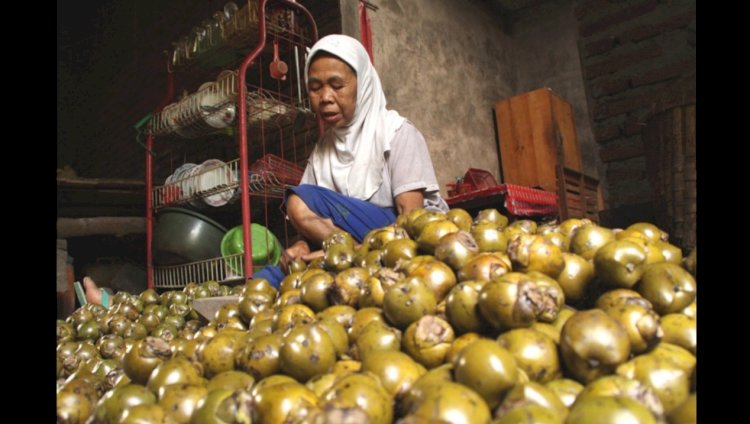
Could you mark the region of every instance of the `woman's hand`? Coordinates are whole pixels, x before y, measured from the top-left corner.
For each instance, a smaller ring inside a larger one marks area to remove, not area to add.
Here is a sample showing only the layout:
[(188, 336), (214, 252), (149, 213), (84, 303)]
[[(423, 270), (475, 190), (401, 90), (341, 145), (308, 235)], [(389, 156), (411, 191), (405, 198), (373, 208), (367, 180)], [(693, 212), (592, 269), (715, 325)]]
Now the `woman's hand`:
[(288, 273), (288, 266), (293, 260), (300, 259), (306, 262), (309, 262), (319, 257), (325, 256), (323, 250), (310, 251), (308, 243), (304, 240), (299, 240), (283, 252), (279, 264), (284, 273)]

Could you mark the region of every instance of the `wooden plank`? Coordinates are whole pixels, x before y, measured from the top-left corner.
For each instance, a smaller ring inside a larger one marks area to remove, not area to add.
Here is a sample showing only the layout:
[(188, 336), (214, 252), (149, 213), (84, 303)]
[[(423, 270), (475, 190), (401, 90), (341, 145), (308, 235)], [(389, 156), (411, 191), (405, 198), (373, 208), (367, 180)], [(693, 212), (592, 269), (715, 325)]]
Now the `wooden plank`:
[(530, 126), (528, 111), (524, 104), (523, 100), (516, 97), (499, 101), (495, 105), (496, 120), (498, 127), (501, 160), (503, 175), (503, 182), (528, 186), (533, 186), (537, 184), (536, 175), (536, 160), (533, 143), (531, 143)]
[(526, 94), (525, 102), (529, 110), (531, 141), (534, 145), (537, 185), (541, 186), (544, 190), (555, 191), (557, 187), (555, 172), (555, 168), (558, 162), (558, 152), (554, 130), (550, 92), (546, 89), (538, 89)]
[(552, 112), (555, 125), (563, 140), (563, 150), (564, 166), (568, 168), (581, 172), (583, 171), (583, 166), (579, 143), (578, 142), (573, 109), (571, 105), (554, 93), (550, 92)]

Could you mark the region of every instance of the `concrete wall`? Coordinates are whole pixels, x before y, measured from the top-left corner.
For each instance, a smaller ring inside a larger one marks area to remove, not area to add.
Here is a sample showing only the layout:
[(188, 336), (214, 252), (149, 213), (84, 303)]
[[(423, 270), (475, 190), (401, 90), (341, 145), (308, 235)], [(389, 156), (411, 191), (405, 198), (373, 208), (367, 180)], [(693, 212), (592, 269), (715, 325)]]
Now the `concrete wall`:
[[(498, 150), (493, 119), (493, 105), (497, 100), (514, 94), (516, 71), (511, 53), (513, 40), (503, 32), (496, 17), (482, 3), (448, 0), (391, 0), (373, 2), (379, 6), (379, 11), (369, 11), (372, 29), (374, 62), (382, 81), (389, 106), (412, 121), (423, 133), (427, 141), (440, 185), (445, 195), (445, 184), (464, 174), (470, 166), (490, 170), (500, 181)], [(359, 25), (356, 0), (341, 0), (342, 31), (359, 38)]]
[[(597, 159), (588, 115), (577, 44), (577, 21), (573, 13), (572, 0), (552, 1), (503, 18), (483, 2), (444, 0), (384, 0), (373, 2), (379, 6), (379, 11), (369, 11), (372, 27), (375, 65), (381, 77), (390, 107), (412, 120), (425, 135), (435, 167), (438, 180), (445, 195), (445, 184), (464, 174), (468, 167), (490, 170), (500, 182), (499, 156), (493, 112), (495, 101), (541, 87), (550, 87), (574, 107), (583, 158), (587, 172), (597, 176)], [(359, 25), (356, 0), (341, 0), (342, 31), (359, 38)]]
[(590, 121), (578, 47), (578, 22), (573, 12), (573, 0), (558, 0), (545, 3), (537, 7), (527, 9), (518, 14), (512, 26), (513, 44), (517, 75), (517, 92), (521, 93), (544, 87), (550, 88), (572, 105), (575, 117), (578, 141), (585, 173), (597, 177), (601, 163), (597, 155), (598, 147), (594, 140)]

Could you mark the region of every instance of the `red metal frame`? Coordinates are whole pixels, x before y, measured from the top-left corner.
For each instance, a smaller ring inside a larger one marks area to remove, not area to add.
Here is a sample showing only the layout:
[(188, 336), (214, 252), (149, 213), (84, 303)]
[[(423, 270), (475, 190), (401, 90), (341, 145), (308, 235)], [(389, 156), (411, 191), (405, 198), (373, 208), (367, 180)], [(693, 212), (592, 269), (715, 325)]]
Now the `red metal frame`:
[[(318, 40), (318, 30), (312, 14), (301, 4), (288, 0), (260, 0), (258, 14), (259, 39), (257, 45), (245, 58), (241, 64), (238, 73), (238, 136), (240, 163), (240, 190), (242, 217), (244, 250), (244, 274), (245, 280), (253, 275), (252, 254), (250, 205), (249, 186), (249, 165), (247, 139), (247, 107), (246, 100), (247, 96), (246, 73), (253, 62), (265, 48), (267, 36), (266, 31), (266, 7), (270, 1), (291, 8), (296, 8), (304, 14), (310, 24), (313, 44)], [(152, 247), (153, 227), (153, 213), (152, 192), (153, 188), (151, 151), (153, 147), (153, 135), (149, 134), (146, 141), (147, 150), (146, 155), (146, 200), (147, 226), (146, 230), (147, 282), (148, 289), (154, 287)], [(168, 65), (168, 85), (167, 94), (156, 109), (156, 114), (167, 105), (174, 95), (174, 82), (173, 73)], [(319, 128), (321, 123), (318, 119)]]

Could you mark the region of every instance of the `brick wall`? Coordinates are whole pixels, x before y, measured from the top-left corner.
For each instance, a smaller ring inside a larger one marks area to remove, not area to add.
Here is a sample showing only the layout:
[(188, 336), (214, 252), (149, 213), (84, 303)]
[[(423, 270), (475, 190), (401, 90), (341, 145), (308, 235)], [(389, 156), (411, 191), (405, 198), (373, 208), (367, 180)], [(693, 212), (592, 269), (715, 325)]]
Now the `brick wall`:
[(642, 134), (642, 130), (657, 109), (666, 103), (679, 104), (680, 99), (694, 97), (695, 89), (695, 68), (696, 12), (694, 0), (575, 0), (574, 9), (579, 25), (579, 47), (593, 130), (603, 168), (600, 176), (604, 183), (607, 207), (611, 210), (622, 210), (621, 216), (628, 216), (632, 219), (648, 219), (653, 212), (648, 210), (652, 191), (648, 181)]

